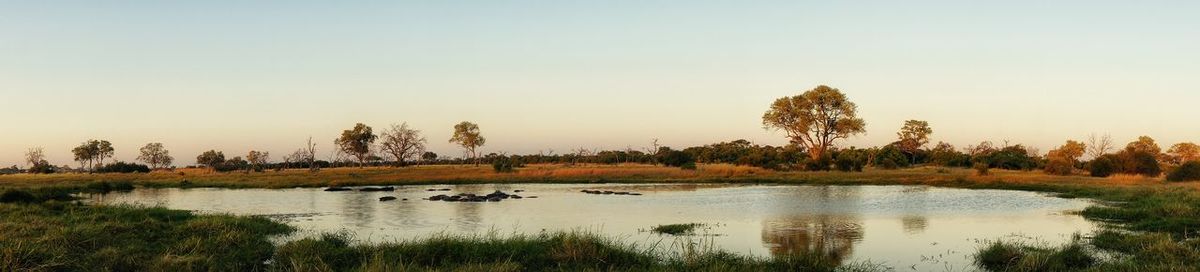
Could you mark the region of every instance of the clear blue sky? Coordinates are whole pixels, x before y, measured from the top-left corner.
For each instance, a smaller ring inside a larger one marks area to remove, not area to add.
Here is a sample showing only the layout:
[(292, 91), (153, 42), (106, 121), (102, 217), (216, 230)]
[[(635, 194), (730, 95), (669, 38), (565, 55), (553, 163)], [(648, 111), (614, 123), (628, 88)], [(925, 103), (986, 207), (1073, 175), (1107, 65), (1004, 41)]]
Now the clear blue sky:
[(233, 157), (252, 149), (271, 151), (275, 159), (300, 147), (308, 135), (320, 142), (319, 151), (326, 153), (339, 132), (361, 122), (379, 128), (404, 120), (427, 134), (432, 151), (456, 156), (462, 153), (447, 143), (453, 123), (466, 120), (478, 122), (489, 141), (484, 152), (534, 153), (550, 149), (643, 147), (654, 137), (675, 148), (742, 138), (765, 144), (785, 144), (782, 134), (762, 130), (759, 117), (773, 99), (824, 84), (839, 88), (858, 104), (869, 132), (843, 144), (862, 146), (888, 143), (905, 119), (927, 119), (935, 129), (934, 138), (961, 146), (986, 140), (1031, 144), (1045, 151), (1069, 138), (1082, 139), (1092, 132), (1111, 133), (1121, 144), (1146, 133), (1165, 146), (1181, 141), (1200, 141), (1200, 15), (1200, 1), (837, 1), (139, 1), (0, 1), (0, 165), (19, 164), (26, 147), (43, 146), (53, 164), (72, 164), (69, 149), (90, 137), (114, 142), (117, 160), (134, 160), (137, 148), (148, 142), (164, 142), (181, 165), (190, 164), (201, 150), (218, 149)]

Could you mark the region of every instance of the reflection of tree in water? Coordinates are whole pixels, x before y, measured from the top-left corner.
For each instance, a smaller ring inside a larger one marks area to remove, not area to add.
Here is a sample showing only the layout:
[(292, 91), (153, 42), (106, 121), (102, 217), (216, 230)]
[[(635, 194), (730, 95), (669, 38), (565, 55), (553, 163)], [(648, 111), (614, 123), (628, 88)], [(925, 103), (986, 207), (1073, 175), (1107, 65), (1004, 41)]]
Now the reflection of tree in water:
[(354, 193), (348, 194), (340, 194), (342, 203), (341, 204), (343, 220), (356, 227), (361, 228), (369, 225), (373, 218), (375, 211), (375, 205), (376, 199), (372, 198), (367, 194)]
[(924, 232), (928, 225), (928, 220), (926, 217), (917, 215), (909, 215), (901, 218), (903, 229), (906, 234), (915, 234)]
[(855, 217), (840, 215), (797, 215), (785, 217), (769, 219), (763, 222), (762, 239), (773, 255), (793, 255), (816, 254), (833, 262), (839, 264), (852, 254), (854, 243), (862, 240), (864, 233), (862, 225), (859, 219)]
[(482, 206), (489, 203), (470, 203), (454, 202), (453, 204), (455, 211), (455, 215), (453, 219), (460, 231), (469, 232), (473, 232), (477, 231), (483, 219), (481, 213)]

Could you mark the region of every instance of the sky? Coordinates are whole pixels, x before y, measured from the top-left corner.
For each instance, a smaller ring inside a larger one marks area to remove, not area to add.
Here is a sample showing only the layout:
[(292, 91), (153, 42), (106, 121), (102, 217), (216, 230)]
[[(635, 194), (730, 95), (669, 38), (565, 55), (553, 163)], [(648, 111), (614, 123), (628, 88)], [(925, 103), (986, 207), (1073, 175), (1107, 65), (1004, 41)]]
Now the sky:
[(255, 150), (270, 151), (275, 160), (303, 146), (309, 136), (318, 142), (319, 156), (327, 157), (339, 132), (361, 122), (379, 129), (403, 121), (425, 133), (430, 150), (446, 156), (461, 156), (462, 151), (447, 141), (456, 122), (477, 122), (488, 141), (482, 152), (531, 153), (577, 149), (641, 149), (653, 139), (677, 148), (740, 139), (776, 146), (787, 143), (782, 133), (763, 129), (760, 117), (774, 99), (797, 94), (822, 84), (838, 88), (857, 104), (868, 133), (840, 142), (841, 146), (874, 146), (891, 142), (905, 119), (927, 120), (934, 130), (933, 139), (963, 146), (986, 140), (1026, 144), (1046, 151), (1070, 139), (1085, 139), (1090, 133), (1109, 134), (1120, 144), (1148, 134), (1165, 146), (1182, 141), (1200, 141), (1200, 15), (1199, 1), (407, 1), (0, 1), (0, 165), (21, 165), (25, 150), (42, 146), (52, 164), (73, 165), (70, 149), (89, 138), (111, 140), (118, 160), (132, 161), (146, 142), (163, 142), (180, 165), (193, 164), (197, 154), (213, 148), (233, 157)]

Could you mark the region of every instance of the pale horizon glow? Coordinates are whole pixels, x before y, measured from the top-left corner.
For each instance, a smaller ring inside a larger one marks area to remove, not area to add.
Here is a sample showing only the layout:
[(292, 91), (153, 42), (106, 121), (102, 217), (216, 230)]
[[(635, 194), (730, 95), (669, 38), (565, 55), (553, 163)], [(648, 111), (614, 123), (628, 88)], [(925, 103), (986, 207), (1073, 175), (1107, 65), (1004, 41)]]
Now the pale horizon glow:
[(319, 158), (327, 158), (335, 135), (361, 121), (379, 131), (393, 123), (406, 122), (426, 135), (430, 150), (444, 156), (461, 156), (461, 150), (448, 143), (454, 123), (477, 122), (488, 142), (481, 152), (532, 153), (577, 149), (642, 149), (655, 137), (664, 145), (678, 148), (741, 139), (768, 145), (786, 144), (783, 134), (762, 129), (760, 116), (775, 98), (797, 94), (822, 84), (841, 89), (858, 107), (868, 133), (840, 142), (840, 146), (875, 146), (891, 142), (905, 119), (927, 120), (934, 129), (933, 142), (944, 141), (960, 147), (986, 140), (1030, 145), (1044, 152), (1070, 139), (1085, 140), (1090, 133), (1111, 134), (1120, 147), (1140, 135), (1153, 136), (1164, 149), (1177, 142), (1200, 142), (1197, 107), (1200, 89), (1200, 3), (1192, 1), (1019, 1), (980, 3), (957, 1), (757, 1), (753, 3), (722, 1), (384, 1), (338, 2), (312, 1), (0, 1), (0, 115), (0, 167), (20, 164), (28, 147), (43, 147), (51, 164), (77, 166), (69, 150), (87, 139), (111, 140), (118, 160), (132, 161), (146, 142), (163, 142), (180, 166), (194, 164), (196, 154), (211, 149), (242, 157), (250, 150), (269, 151), (275, 161), (303, 146), (310, 135), (318, 144)]

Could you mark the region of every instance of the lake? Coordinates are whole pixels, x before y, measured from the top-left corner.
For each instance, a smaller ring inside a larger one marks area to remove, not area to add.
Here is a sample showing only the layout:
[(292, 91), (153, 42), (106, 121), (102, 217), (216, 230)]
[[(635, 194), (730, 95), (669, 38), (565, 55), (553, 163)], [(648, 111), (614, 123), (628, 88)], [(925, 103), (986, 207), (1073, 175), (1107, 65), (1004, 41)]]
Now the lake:
[[(319, 188), (268, 189), (231, 189), (195, 188), (142, 189), (91, 196), (94, 203), (157, 206), (203, 212), (269, 216), (301, 229), (293, 238), (326, 232), (347, 231), (363, 242), (406, 240), (439, 234), (508, 235), (515, 233), (534, 234), (545, 231), (588, 231), (643, 246), (655, 245), (666, 250), (677, 249), (681, 243), (698, 242), (736, 253), (760, 256), (793, 252), (817, 252), (840, 262), (870, 261), (892, 267), (899, 271), (948, 271), (975, 270), (970, 259), (984, 241), (1005, 238), (1058, 244), (1069, 240), (1073, 233), (1090, 233), (1098, 225), (1072, 213), (1092, 204), (1088, 200), (1056, 198), (1042, 193), (1004, 190), (978, 190), (912, 186), (824, 186), (689, 184), (486, 184), (478, 185), (443, 185), (397, 186), (395, 192), (327, 192)], [(422, 200), (436, 195), (465, 193), (488, 194), (497, 190), (526, 197), (493, 202), (451, 202)], [(656, 225), (675, 223), (703, 223), (697, 234), (680, 238), (646, 231)], [(642, 195), (588, 194), (580, 190), (601, 190), (638, 193)], [(379, 197), (394, 196), (399, 200), (380, 202)], [(431, 189), (446, 189), (450, 191), (427, 191)]]

